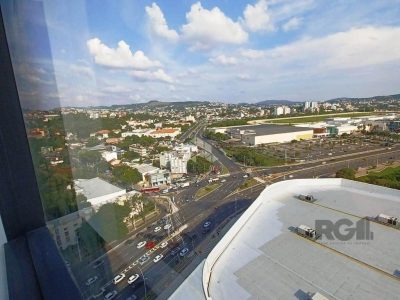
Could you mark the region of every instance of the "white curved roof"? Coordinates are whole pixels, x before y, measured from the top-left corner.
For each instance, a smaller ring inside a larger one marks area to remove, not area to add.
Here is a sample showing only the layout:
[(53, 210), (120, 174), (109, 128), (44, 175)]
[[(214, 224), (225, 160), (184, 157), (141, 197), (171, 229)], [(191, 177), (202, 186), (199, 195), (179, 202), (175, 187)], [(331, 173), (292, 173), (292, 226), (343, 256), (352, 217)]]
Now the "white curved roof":
[[(373, 240), (356, 240), (354, 236), (350, 241), (328, 240), (324, 235), (317, 243), (294, 234), (292, 228), (303, 224), (315, 229), (315, 220), (329, 220), (333, 222), (342, 219), (351, 220), (355, 224), (362, 217), (369, 216), (374, 217), (381, 213), (400, 217), (400, 191), (341, 179), (301, 179), (281, 182), (267, 187), (221, 240), (206, 259), (202, 268), (202, 287), (198, 277), (189, 283), (184, 283), (170, 299), (185, 299), (185, 284), (192, 290), (194, 285), (203, 290), (203, 298), (198, 297), (194, 299), (307, 299), (308, 295), (317, 292), (330, 299), (396, 299), (400, 293), (400, 281), (397, 276), (400, 272), (400, 231), (377, 223), (370, 222), (370, 229), (373, 233)], [(312, 194), (318, 200), (314, 203), (308, 203), (295, 198), (299, 194)]]

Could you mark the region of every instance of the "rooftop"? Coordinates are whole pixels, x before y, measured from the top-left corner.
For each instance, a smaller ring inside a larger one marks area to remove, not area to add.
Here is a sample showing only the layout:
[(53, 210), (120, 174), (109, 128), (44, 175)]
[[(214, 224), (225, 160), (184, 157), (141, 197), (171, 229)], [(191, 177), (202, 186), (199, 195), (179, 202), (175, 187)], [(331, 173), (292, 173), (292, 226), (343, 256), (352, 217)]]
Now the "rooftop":
[(86, 196), (88, 200), (124, 191), (124, 190), (116, 186), (111, 184), (104, 180), (98, 177), (90, 179), (78, 179), (74, 181), (77, 191), (81, 190), (82, 193)]
[(230, 130), (234, 129), (239, 130), (248, 130), (255, 131), (256, 136), (257, 135), (264, 135), (277, 134), (293, 132), (305, 131), (312, 130), (308, 127), (298, 127), (287, 125), (264, 124), (260, 125), (254, 125), (246, 126), (230, 127), (226, 129)]
[[(195, 286), (203, 291), (202, 295), (191, 299), (308, 299), (310, 293), (319, 293), (330, 299), (396, 299), (400, 292), (400, 280), (398, 276), (400, 268), (400, 230), (373, 222), (369, 223), (373, 236), (372, 240), (358, 240), (354, 237), (348, 241), (328, 240), (324, 235), (316, 241), (304, 238), (293, 232), (293, 228), (303, 224), (315, 229), (315, 220), (329, 220), (333, 222), (342, 219), (348, 219), (355, 223), (366, 216), (374, 217), (381, 213), (393, 216), (400, 216), (400, 191), (341, 179), (298, 179), (274, 184), (266, 188), (251, 206), (232, 227), (212, 251), (205, 261), (200, 276), (198, 270), (182, 284), (171, 299), (183, 299)], [(302, 201), (296, 197), (300, 194), (312, 194), (317, 200), (313, 203)]]

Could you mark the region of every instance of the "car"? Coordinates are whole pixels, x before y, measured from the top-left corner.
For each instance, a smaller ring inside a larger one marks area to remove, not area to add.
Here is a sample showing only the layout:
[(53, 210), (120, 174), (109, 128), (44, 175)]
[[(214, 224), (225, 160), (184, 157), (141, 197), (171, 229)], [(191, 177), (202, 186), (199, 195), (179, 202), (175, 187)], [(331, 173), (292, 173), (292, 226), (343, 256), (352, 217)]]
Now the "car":
[(89, 286), (95, 282), (98, 278), (97, 276), (94, 276), (88, 279), (87, 280), (85, 284), (87, 285), (85, 286)]
[(156, 256), (153, 260), (154, 263), (156, 263), (160, 261), (163, 257), (163, 254), (160, 254)]
[(124, 273), (120, 273), (122, 274), (119, 274), (115, 276), (113, 282), (114, 280), (114, 284), (118, 284), (119, 283), (125, 278), (125, 274)]
[(209, 228), (211, 225), (212, 224), (211, 221), (207, 221), (203, 224), (203, 228)]
[(110, 300), (115, 298), (117, 294), (117, 291), (113, 290), (113, 291), (108, 292), (104, 297), (105, 300)]
[(162, 248), (162, 249), (166, 247), (167, 247), (168, 243), (166, 240), (165, 242), (164, 242), (160, 244), (160, 248)]
[(172, 224), (167, 224), (163, 227), (165, 231), (166, 230), (167, 230), (171, 228), (172, 226)]
[(128, 284), (132, 284), (133, 283), (139, 278), (139, 274), (133, 274), (135, 275), (131, 275), (128, 279)]
[(139, 263), (142, 265), (149, 260), (149, 256), (147, 255), (143, 255), (143, 256), (139, 258)]
[(189, 249), (185, 247), (185, 248), (182, 249), (179, 254), (182, 258), (183, 257), (189, 252)]
[(289, 178), (293, 178), (294, 176), (293, 175), (289, 175)]
[(160, 228), (162, 227), (158, 226), (154, 228), (154, 232), (158, 232), (162, 229)]
[(97, 268), (103, 264), (104, 264), (104, 261), (102, 260), (98, 260), (94, 262), (93, 267), (93, 268)]
[(226, 179), (222, 179), (221, 182), (222, 183), (226, 182)]
[(146, 241), (142, 241), (137, 244), (137, 249), (143, 248), (146, 244)]
[(173, 249), (172, 249), (170, 254), (173, 256), (177, 254), (181, 249), (178, 245), (177, 247), (176, 247)]
[(247, 178), (248, 176), (246, 173), (244, 176), (243, 174), (243, 178)]

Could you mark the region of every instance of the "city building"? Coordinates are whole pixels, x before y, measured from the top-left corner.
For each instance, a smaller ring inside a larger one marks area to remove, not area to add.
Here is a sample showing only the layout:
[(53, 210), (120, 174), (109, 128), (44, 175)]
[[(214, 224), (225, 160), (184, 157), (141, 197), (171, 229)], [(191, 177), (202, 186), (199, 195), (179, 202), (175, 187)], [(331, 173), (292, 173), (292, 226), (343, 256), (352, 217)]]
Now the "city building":
[(171, 151), (167, 152), (160, 153), (160, 167), (169, 169), (170, 170), (172, 174), (186, 174), (187, 172), (187, 163), (189, 160), (191, 156), (190, 157), (190, 152), (186, 152)]
[(133, 144), (129, 146), (129, 150), (137, 153), (142, 157), (148, 156), (147, 155), (147, 148), (144, 147), (140, 145), (136, 144)]
[(78, 179), (74, 180), (74, 184), (75, 190), (77, 194), (83, 194), (91, 204), (94, 209), (98, 209), (103, 204), (116, 201), (118, 197), (122, 196), (126, 194), (126, 190), (113, 185), (102, 179), (98, 177), (88, 179)]
[(79, 211), (51, 220), (47, 222), (47, 226), (50, 232), (58, 247), (64, 250), (70, 246), (76, 245), (78, 242), (78, 233), (77, 231), (81, 226), (83, 220), (88, 220), (92, 214), (90, 210), (86, 210), (82, 211)]
[(114, 160), (118, 159), (118, 155), (117, 152), (113, 151), (105, 151), (101, 153), (102, 158), (106, 161), (109, 162), (113, 160)]
[(154, 130), (148, 133), (148, 135), (154, 138), (163, 138), (167, 137), (174, 138), (180, 134), (180, 129), (179, 127), (177, 128), (162, 128)]
[[(169, 299), (190, 299), (194, 300), (217, 299), (358, 299), (397, 299), (400, 292), (400, 282), (398, 278), (400, 255), (400, 230), (388, 225), (365, 219), (377, 220), (377, 216), (400, 216), (400, 191), (343, 179), (300, 179), (280, 182), (267, 187), (227, 232), (201, 264), (190, 274)], [(321, 231), (315, 230), (321, 220), (328, 226), (339, 226), (343, 229), (353, 229), (341, 234), (335, 230)], [(312, 238), (302, 234), (302, 228), (309, 228), (317, 233)], [(311, 195), (317, 202), (301, 201), (299, 195)], [(336, 222), (345, 219), (347, 226)]]
[(222, 130), (219, 128), (215, 128), (209, 129), (213, 131), (225, 133), (236, 139), (240, 139), (244, 144), (252, 146), (263, 144), (272, 143), (277, 143), (288, 142), (293, 140), (308, 139), (313, 137), (313, 128), (309, 127), (301, 127), (285, 125), (264, 124), (262, 125), (239, 126), (231, 127), (227, 127)]
[(166, 170), (161, 170), (159, 169), (155, 172), (146, 174), (145, 177), (146, 182), (152, 187), (157, 187), (161, 185), (167, 185), (171, 184), (171, 179), (170, 172), (169, 172)]

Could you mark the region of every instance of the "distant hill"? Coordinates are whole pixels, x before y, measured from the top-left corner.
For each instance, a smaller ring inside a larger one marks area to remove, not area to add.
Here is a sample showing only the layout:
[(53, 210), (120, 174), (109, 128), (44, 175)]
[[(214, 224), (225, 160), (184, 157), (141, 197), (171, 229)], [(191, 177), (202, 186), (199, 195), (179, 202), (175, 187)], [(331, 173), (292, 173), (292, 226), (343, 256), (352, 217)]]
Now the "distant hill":
[(165, 102), (157, 100), (151, 100), (151, 101), (143, 103), (128, 104), (112, 105), (108, 107), (102, 106), (97, 108), (107, 108), (116, 109), (120, 108), (133, 109), (138, 109), (156, 107), (164, 107), (168, 106), (183, 107), (197, 106), (200, 105), (209, 104), (209, 102), (207, 101), (186, 101), (178, 102), (180, 101), (170, 102)]
[(265, 101), (261, 101), (254, 104), (257, 105), (292, 105), (298, 103), (302, 103), (298, 101), (284, 100), (263, 100)]
[(370, 97), (364, 98), (358, 98), (344, 97), (331, 99), (326, 101), (326, 102), (333, 103), (343, 101), (367, 101), (376, 100), (380, 101), (385, 100), (400, 100), (400, 94), (393, 94), (395, 95), (377, 96)]

